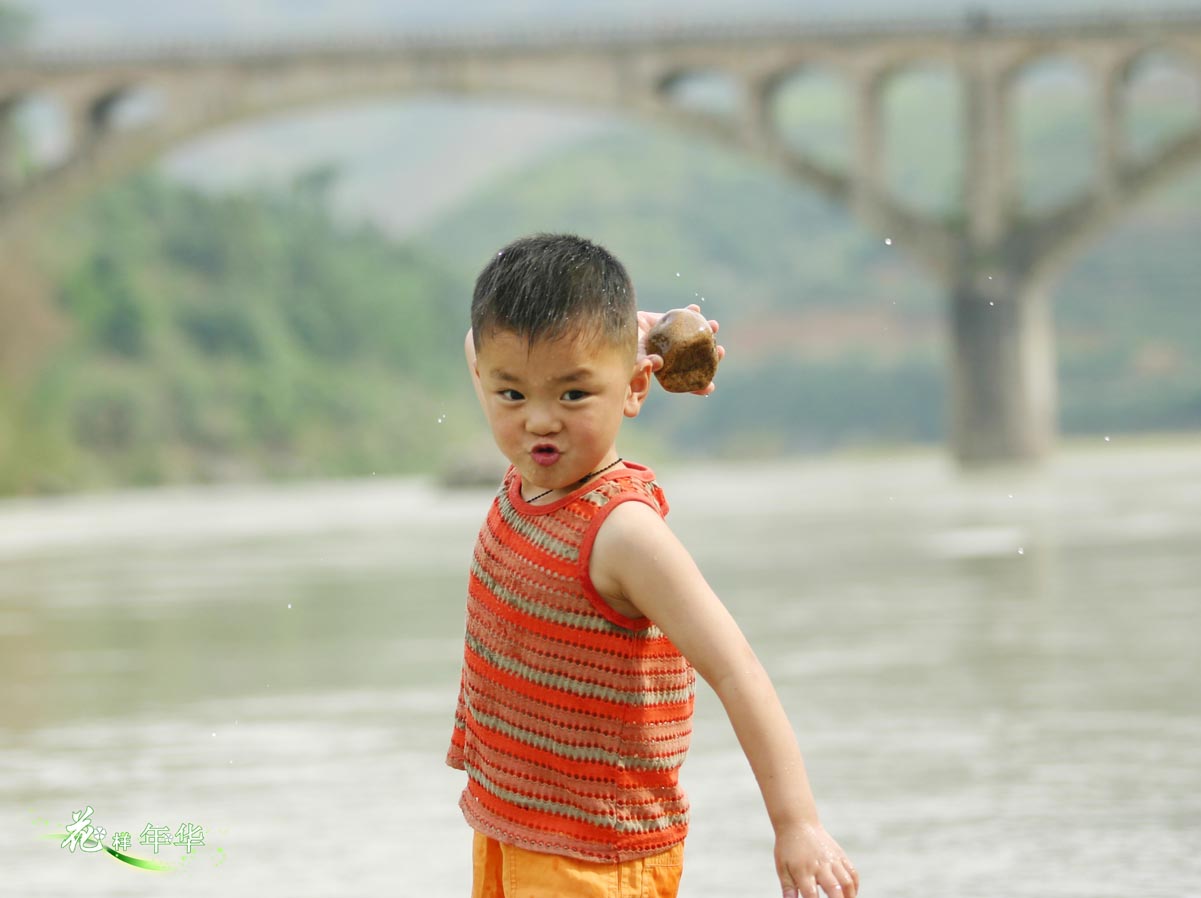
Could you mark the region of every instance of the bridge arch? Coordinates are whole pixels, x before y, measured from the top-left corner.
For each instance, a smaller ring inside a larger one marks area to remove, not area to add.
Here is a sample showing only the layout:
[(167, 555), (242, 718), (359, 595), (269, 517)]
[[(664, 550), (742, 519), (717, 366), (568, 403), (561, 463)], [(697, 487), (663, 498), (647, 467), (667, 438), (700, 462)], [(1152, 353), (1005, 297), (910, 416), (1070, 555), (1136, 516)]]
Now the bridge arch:
[(0, 196), (22, 189), (25, 185), (61, 164), (70, 156), (72, 146), (76, 139), (76, 127), (70, 107), (52, 92), (33, 89), (14, 93), (0, 100)]
[[(929, 60), (911, 59), (891, 65), (882, 73), (880, 87), (881, 136), (885, 161), (883, 182), (891, 194), (906, 207), (943, 218), (962, 214), (965, 198), (962, 183), (965, 176), (962, 133), (963, 93), (956, 67), (950, 60)], [(921, 114), (927, 126), (919, 131), (903, 127), (903, 119)], [(902, 142), (900, 135), (908, 135), (908, 144)]]
[(854, 101), (853, 86), (844, 71), (823, 61), (806, 61), (775, 72), (763, 83), (763, 101), (772, 134), (791, 150), (835, 170), (848, 171), (851, 167), (853, 105)]
[(88, 106), (87, 119), (95, 133), (103, 133), (135, 129), (152, 123), (162, 115), (165, 96), (162, 88), (152, 84), (146, 84), (135, 81), (128, 81), (112, 87), (96, 96)]
[(742, 103), (742, 88), (737, 78), (722, 67), (713, 66), (709, 67), (691, 67), (673, 70), (659, 79), (656, 92), (662, 101), (688, 114), (708, 116), (724, 120), (734, 119)]
[[(1009, 73), (1009, 113), (1011, 117), (1012, 191), (1015, 213), (1022, 215), (1038, 214), (1058, 208), (1093, 189), (1099, 176), (1096, 163), (1100, 125), (1097, 119), (1097, 107), (1090, 68), (1075, 54), (1048, 53), (1027, 58), (1022, 65)], [(1053, 103), (1056, 111), (1049, 117), (1046, 110)]]
[(1169, 59), (1183, 68), (1190, 70), (1197, 76), (1201, 78), (1201, 49), (1186, 42), (1174, 40), (1169, 37), (1164, 37), (1152, 41), (1142, 42), (1132, 47), (1123, 55), (1118, 64), (1122, 77), (1128, 79), (1137, 74), (1138, 67), (1149, 59), (1162, 58)]
[(1132, 159), (1144, 159), (1150, 157), (1201, 124), (1201, 60), (1168, 42), (1141, 47), (1122, 64), (1121, 73), (1124, 143)]

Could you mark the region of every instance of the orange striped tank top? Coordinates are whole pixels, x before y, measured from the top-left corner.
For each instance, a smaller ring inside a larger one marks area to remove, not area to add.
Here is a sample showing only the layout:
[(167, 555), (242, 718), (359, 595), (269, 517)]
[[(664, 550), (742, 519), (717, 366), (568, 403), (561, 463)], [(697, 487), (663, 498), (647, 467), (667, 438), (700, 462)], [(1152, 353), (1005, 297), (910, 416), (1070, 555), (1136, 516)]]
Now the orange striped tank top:
[(695, 675), (688, 661), (647, 618), (627, 618), (611, 608), (595, 590), (588, 575), (591, 547), (605, 516), (624, 501), (641, 501), (666, 515), (668, 504), (650, 469), (626, 461), (626, 469), (609, 472), (550, 505), (529, 505), (520, 495), (520, 476), (510, 468), (490, 509), (475, 546), (468, 589), (465, 654), (455, 724), (446, 763), (469, 774), (460, 805), (471, 827), (500, 841), (532, 850), (593, 861), (617, 862), (657, 853), (685, 839), (689, 804), (677, 781), (691, 735)]

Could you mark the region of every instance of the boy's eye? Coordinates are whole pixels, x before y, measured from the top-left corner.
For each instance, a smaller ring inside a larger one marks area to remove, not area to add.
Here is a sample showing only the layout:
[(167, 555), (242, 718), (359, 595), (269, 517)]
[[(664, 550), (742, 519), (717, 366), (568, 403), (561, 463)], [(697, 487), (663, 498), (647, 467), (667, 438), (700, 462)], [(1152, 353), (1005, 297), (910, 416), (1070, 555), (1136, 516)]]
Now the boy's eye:
[(508, 401), (519, 401), (525, 398), (520, 392), (513, 389), (507, 389), (500, 391), (499, 395), (504, 399)]
[(569, 402), (574, 402), (579, 401), (587, 397), (588, 393), (585, 391), (576, 389), (578, 390), (570, 390), (563, 394), (563, 399)]

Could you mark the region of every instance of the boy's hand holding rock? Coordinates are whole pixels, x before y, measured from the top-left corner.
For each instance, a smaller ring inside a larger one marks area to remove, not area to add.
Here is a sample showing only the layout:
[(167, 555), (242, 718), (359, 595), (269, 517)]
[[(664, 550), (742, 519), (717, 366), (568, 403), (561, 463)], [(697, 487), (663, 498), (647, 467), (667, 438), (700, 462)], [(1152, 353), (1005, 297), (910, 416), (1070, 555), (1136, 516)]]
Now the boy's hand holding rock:
[(681, 393), (690, 392), (703, 396), (712, 393), (715, 388), (713, 380), (718, 364), (724, 355), (724, 348), (716, 344), (715, 336), (719, 325), (715, 320), (706, 320), (700, 313), (699, 306), (693, 304), (684, 309), (675, 309), (663, 314), (647, 312), (638, 312), (640, 352), (652, 361), (652, 369), (663, 388), (669, 392)]

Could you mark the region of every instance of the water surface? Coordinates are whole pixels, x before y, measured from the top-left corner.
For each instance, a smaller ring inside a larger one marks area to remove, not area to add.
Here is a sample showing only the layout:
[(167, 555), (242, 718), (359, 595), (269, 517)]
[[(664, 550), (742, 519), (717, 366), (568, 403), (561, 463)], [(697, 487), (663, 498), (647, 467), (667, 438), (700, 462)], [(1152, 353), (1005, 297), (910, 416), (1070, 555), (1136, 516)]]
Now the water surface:
[[(813, 460), (750, 466), (656, 467), (672, 503), (670, 522), (743, 626), (776, 682), (800, 738), (824, 820), (862, 870), (866, 896), (1201, 896), (1201, 440), (1150, 448), (1115, 442), (1063, 451), (1045, 471), (963, 478), (937, 454)], [(419, 479), (179, 491), (0, 503), (0, 800), (6, 895), (458, 896), (467, 894), (469, 834), (455, 806), (463, 775), (443, 766), (460, 664), (466, 563), (491, 491), (445, 492)], [(702, 687), (692, 751), (683, 772), (695, 815), (686, 853), (685, 898), (777, 894), (770, 831), (753, 780), (715, 697)], [(132, 856), (155, 857), (138, 839), (145, 826), (203, 825), (205, 846), (160, 848), (168, 873), (135, 869), (100, 853), (67, 852), (55, 837), (86, 804), (109, 833), (130, 831)]]

